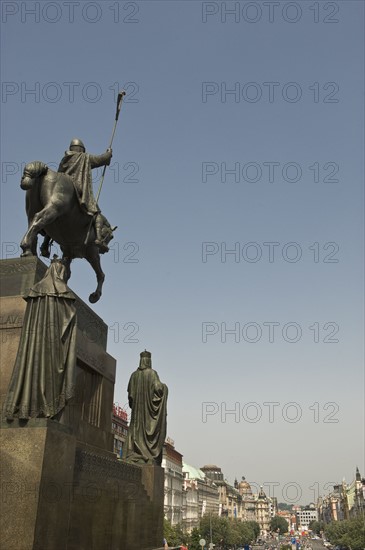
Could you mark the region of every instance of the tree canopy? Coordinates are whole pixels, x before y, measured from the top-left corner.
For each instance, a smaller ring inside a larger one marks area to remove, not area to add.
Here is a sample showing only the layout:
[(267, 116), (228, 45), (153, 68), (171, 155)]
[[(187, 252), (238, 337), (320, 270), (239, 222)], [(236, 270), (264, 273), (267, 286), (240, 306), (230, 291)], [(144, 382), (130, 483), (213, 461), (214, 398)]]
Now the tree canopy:
[(164, 524), (164, 535), (167, 541), (170, 546), (176, 546), (185, 542), (189, 543), (189, 550), (201, 550), (199, 544), (199, 540), (203, 538), (210, 543), (210, 532), (212, 532), (212, 541), (216, 546), (231, 545), (247, 545), (255, 541), (260, 532), (260, 528), (258, 523), (254, 521), (246, 522), (213, 515), (211, 517), (207, 515), (200, 519), (199, 528), (195, 528), (189, 536), (183, 533), (180, 526), (172, 526), (170, 522), (165, 519)]
[(169, 546), (175, 546), (183, 544), (188, 538), (188, 536), (184, 534), (180, 525), (176, 525), (172, 526), (170, 521), (164, 518), (164, 536), (168, 542)]
[(330, 542), (335, 545), (353, 550), (362, 550), (365, 546), (365, 527), (363, 518), (359, 516), (359, 517), (349, 520), (339, 521), (335, 521), (325, 526), (325, 535)]
[(283, 534), (288, 532), (289, 528), (288, 522), (283, 517), (279, 516), (275, 516), (271, 519), (270, 523), (270, 527), (271, 531), (277, 532), (278, 528), (279, 530), (279, 534)]
[(279, 503), (278, 505), (278, 509), (281, 510), (286, 511), (290, 511), (292, 510), (293, 506), (292, 504), (283, 503)]
[[(253, 525), (257, 522), (244, 522), (236, 520), (231, 520), (225, 517), (211, 516), (212, 534), (212, 539), (214, 544), (243, 545), (249, 544), (256, 539), (256, 527)], [(200, 532), (203, 538), (210, 541), (210, 516), (205, 516), (201, 519), (200, 526)]]
[(312, 520), (309, 524), (309, 529), (313, 531), (315, 534), (319, 535), (324, 529), (324, 522), (322, 521)]

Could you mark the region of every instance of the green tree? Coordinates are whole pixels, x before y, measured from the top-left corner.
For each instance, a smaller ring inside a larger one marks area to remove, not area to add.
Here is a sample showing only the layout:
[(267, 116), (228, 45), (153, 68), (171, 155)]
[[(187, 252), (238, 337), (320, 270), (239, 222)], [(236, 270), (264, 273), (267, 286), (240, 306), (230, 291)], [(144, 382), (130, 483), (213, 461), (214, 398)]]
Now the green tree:
[(211, 516), (205, 516), (201, 518), (200, 525), (200, 533), (204, 539), (210, 542), (210, 524), (212, 528), (212, 539), (213, 543), (217, 545), (222, 541), (226, 544), (232, 544), (228, 541), (230, 540), (231, 528), (230, 519), (213, 515)]
[(280, 510), (287, 511), (291, 511), (293, 505), (291, 504), (283, 503), (279, 503), (278, 505), (278, 509)]
[(180, 525), (172, 526), (170, 520), (164, 519), (164, 536), (170, 546), (175, 546), (183, 544), (187, 537), (183, 532)]
[(254, 539), (256, 539), (260, 534), (260, 525), (255, 521), (249, 521), (247, 522), (246, 522), (252, 529), (254, 533)]
[(212, 538), (212, 542), (217, 545), (244, 545), (249, 544), (256, 538), (255, 533), (255, 526), (250, 524), (254, 524), (257, 522), (244, 522), (234, 519), (229, 519), (225, 517), (211, 516), (205, 516), (201, 519), (199, 532), (202, 538), (203, 538), (208, 542), (210, 542), (210, 527), (211, 525)]
[(313, 531), (315, 534), (319, 535), (324, 529), (324, 522), (322, 521), (312, 520), (309, 524), (309, 529)]
[(283, 534), (288, 532), (289, 528), (288, 522), (283, 517), (279, 516), (275, 516), (271, 519), (270, 523), (270, 527), (271, 531), (276, 532), (279, 528), (279, 534)]
[(232, 530), (234, 534), (228, 544), (238, 544), (242, 545), (249, 544), (256, 538), (254, 531), (251, 525), (246, 521), (238, 521), (236, 520), (232, 522)]
[(365, 527), (363, 517), (358, 517), (350, 520), (335, 521), (325, 526), (325, 534), (328, 540), (333, 544), (353, 550), (362, 550), (365, 546)]
[(199, 545), (199, 541), (202, 537), (200, 533), (200, 529), (194, 528), (191, 533), (188, 540), (189, 544), (189, 550), (201, 550), (201, 546)]

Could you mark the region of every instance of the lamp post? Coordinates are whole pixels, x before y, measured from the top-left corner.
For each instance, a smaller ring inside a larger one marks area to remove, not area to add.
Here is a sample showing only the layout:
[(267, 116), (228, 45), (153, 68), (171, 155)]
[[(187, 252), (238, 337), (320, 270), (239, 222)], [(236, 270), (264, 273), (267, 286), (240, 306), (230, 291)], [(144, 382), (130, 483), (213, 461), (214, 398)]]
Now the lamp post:
[(213, 548), (212, 543), (213, 545), (212, 540), (212, 525), (211, 510), (210, 512), (210, 548)]

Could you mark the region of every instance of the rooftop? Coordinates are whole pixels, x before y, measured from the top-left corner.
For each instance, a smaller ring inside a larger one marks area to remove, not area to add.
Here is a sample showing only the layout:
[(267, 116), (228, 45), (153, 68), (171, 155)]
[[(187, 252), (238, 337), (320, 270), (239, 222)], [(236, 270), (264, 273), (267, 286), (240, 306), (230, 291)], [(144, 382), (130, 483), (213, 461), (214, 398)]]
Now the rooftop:
[(182, 470), (184, 474), (188, 472), (188, 478), (191, 479), (199, 479), (204, 480), (206, 476), (205, 475), (203, 471), (188, 464), (183, 461), (183, 465)]

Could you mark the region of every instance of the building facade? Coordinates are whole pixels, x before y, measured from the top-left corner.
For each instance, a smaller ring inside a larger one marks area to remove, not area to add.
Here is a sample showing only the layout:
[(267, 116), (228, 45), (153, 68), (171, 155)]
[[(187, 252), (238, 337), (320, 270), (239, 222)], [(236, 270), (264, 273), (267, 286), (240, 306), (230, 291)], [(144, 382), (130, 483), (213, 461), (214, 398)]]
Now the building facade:
[(304, 507), (296, 512), (296, 524), (299, 531), (309, 531), (309, 526), (312, 521), (318, 521), (318, 513), (314, 505), (308, 507)]
[(123, 447), (124, 447), (128, 431), (128, 419), (127, 412), (121, 407), (116, 404), (113, 405), (112, 420), (112, 432), (114, 436), (114, 452), (119, 458), (123, 458)]
[(271, 518), (270, 507), (270, 499), (268, 498), (263, 490), (263, 488), (261, 485), (259, 493), (257, 496), (256, 513), (256, 520), (260, 527), (260, 535), (265, 536), (269, 533), (270, 529), (270, 522)]
[(257, 497), (253, 494), (252, 489), (249, 483), (245, 479), (245, 477), (242, 477), (242, 481), (238, 483), (238, 490), (241, 496), (242, 500), (242, 519), (245, 521), (257, 521)]
[(356, 469), (355, 478), (349, 485), (343, 480), (341, 484), (334, 485), (332, 490), (327, 496), (318, 498), (317, 506), (318, 518), (326, 523), (333, 521), (340, 521), (356, 517), (360, 515), (365, 517), (365, 479), (361, 477), (358, 467)]
[(347, 499), (348, 503), (349, 517), (352, 518), (356, 517), (360, 515), (364, 517), (365, 515), (365, 479), (361, 477), (360, 473), (357, 467), (354, 481), (347, 487)]
[(278, 506), (277, 497), (271, 497), (270, 499), (269, 497), (270, 509), (270, 517), (272, 518), (276, 516), (278, 512)]
[(242, 476), (242, 481), (237, 484), (238, 490), (242, 498), (241, 509), (241, 519), (244, 521), (256, 521), (260, 527), (260, 536), (266, 536), (270, 530), (270, 524), (271, 518), (277, 515), (277, 501), (276, 497), (271, 498), (266, 495), (261, 486), (258, 494), (254, 494), (249, 483)]
[(194, 528), (198, 528), (200, 519), (199, 510), (198, 483), (191, 471), (194, 469), (183, 462), (183, 473), (184, 477), (183, 486), (183, 498), (182, 521), (182, 527), (185, 533), (190, 533)]
[(182, 454), (175, 449), (175, 443), (171, 438), (167, 438), (163, 447), (162, 464), (161, 464), (165, 471), (164, 474), (164, 512), (165, 518), (169, 520), (172, 525), (182, 524), (183, 514), (183, 480), (184, 478), (182, 470)]
[(187, 521), (183, 521), (184, 529), (190, 533), (193, 527), (198, 527), (200, 519), (206, 515), (219, 515), (220, 506), (219, 501), (219, 494), (217, 486), (213, 480), (207, 476), (205, 472), (201, 469), (196, 468), (183, 462), (183, 472), (185, 477), (184, 482), (184, 489), (186, 492), (186, 501), (191, 503), (186, 509), (184, 513)]
[(241, 507), (242, 499), (237, 487), (231, 485), (224, 479), (224, 475), (220, 467), (213, 465), (206, 465), (201, 467), (202, 472), (203, 471), (207, 478), (211, 480), (217, 488), (219, 497), (219, 515), (225, 516), (231, 518), (241, 519), (242, 514)]

